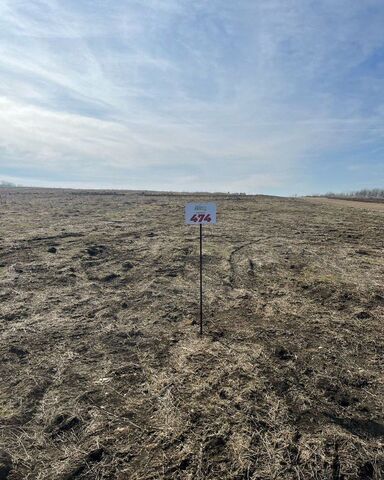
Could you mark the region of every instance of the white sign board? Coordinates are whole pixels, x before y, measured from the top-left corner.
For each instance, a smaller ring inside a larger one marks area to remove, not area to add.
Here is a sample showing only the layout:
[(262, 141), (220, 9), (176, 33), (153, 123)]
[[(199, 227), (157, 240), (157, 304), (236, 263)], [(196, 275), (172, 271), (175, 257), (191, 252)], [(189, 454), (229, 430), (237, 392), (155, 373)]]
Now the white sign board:
[(217, 211), (215, 203), (187, 203), (185, 209), (185, 223), (189, 225), (210, 224), (216, 224), (216, 211)]

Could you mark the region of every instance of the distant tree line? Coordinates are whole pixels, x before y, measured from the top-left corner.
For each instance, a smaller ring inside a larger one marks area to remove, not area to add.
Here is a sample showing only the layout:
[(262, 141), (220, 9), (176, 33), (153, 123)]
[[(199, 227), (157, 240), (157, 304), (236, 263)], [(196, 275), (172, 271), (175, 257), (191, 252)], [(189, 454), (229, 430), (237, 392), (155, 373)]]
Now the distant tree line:
[(0, 188), (9, 188), (16, 187), (17, 185), (13, 183), (4, 181), (1, 181), (0, 184)]
[(345, 193), (337, 193), (329, 192), (322, 196), (328, 197), (349, 198), (375, 199), (384, 199), (384, 189), (378, 188), (372, 189), (362, 189), (362, 190)]

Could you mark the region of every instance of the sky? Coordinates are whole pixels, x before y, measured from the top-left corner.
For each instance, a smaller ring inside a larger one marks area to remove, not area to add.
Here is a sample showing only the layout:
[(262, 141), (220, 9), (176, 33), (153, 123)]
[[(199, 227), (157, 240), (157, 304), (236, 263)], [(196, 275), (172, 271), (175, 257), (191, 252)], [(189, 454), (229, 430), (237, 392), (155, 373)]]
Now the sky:
[(26, 185), (84, 188), (110, 188), (191, 191), (221, 191), (286, 195), (349, 191), (364, 188), (384, 187), (384, 0), (0, 0), (0, 180)]

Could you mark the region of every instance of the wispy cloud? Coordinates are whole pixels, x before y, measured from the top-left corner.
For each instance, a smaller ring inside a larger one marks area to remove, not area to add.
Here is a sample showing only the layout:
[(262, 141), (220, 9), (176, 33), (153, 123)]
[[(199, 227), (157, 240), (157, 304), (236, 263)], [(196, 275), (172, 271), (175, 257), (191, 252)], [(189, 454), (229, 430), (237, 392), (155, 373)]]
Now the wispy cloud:
[(241, 0), (237, 2), (172, 0), (89, 2), (85, 0), (31, 0), (3, 0), (0, 5), (0, 175), (25, 179), (23, 183), (80, 184), (134, 188), (213, 189), (291, 193), (327, 188), (326, 179), (319, 175), (319, 166), (336, 164), (338, 175), (349, 175), (351, 188), (379, 180), (370, 176), (369, 169), (356, 180), (348, 159), (349, 152), (355, 152), (350, 164), (376, 163), (383, 144), (384, 128), (383, 76), (384, 70), (384, 6), (381, 1), (329, 0), (315, 4), (298, 0)]

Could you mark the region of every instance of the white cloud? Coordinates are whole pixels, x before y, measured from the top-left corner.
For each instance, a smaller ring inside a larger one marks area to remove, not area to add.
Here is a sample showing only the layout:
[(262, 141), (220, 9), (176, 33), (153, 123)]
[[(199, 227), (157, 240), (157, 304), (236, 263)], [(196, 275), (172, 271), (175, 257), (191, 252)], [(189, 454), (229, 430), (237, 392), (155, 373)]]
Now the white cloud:
[[(243, 1), (232, 3), (178, 0), (119, 1), (93, 4), (47, 0), (32, 1), (4, 0), (0, 6), (0, 168), (43, 172), (52, 179), (55, 173), (62, 180), (69, 167), (80, 182), (94, 174), (95, 183), (112, 172), (124, 183), (132, 182), (126, 171), (139, 173), (151, 167), (175, 168), (177, 185), (191, 184), (195, 190), (205, 182), (201, 172), (208, 169), (212, 172), (221, 164), (221, 175), (211, 185), (216, 189), (249, 191), (262, 185), (277, 189), (297, 172), (301, 163), (351, 144), (360, 145), (367, 139), (374, 144), (383, 140), (383, 106), (379, 79), (368, 69), (363, 83), (354, 71), (383, 44), (381, 29), (384, 10), (377, 1), (328, 0), (317, 5), (296, 0)], [(149, 184), (165, 185), (164, 179), (147, 178)], [(371, 79), (376, 81), (375, 93), (370, 92)], [(193, 165), (198, 173), (190, 175)], [(369, 11), (375, 8), (379, 12), (375, 15)]]

